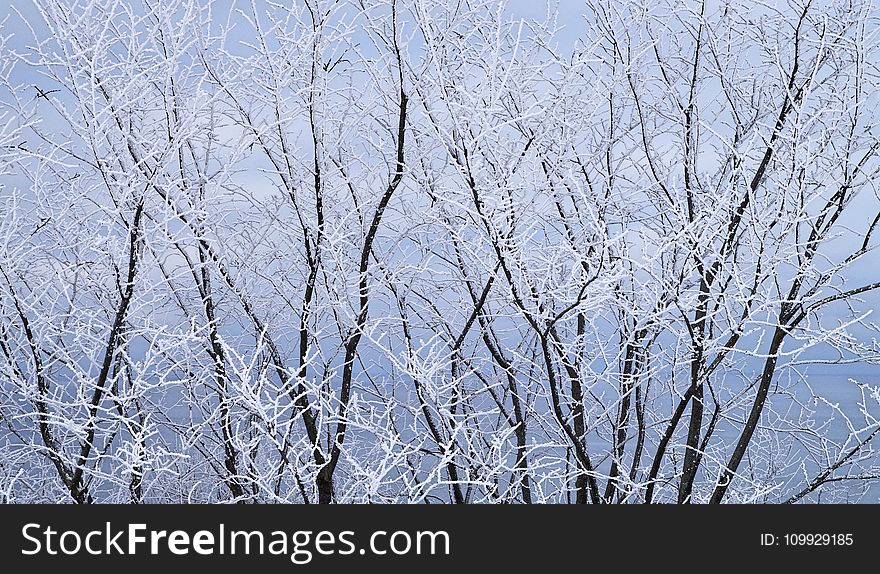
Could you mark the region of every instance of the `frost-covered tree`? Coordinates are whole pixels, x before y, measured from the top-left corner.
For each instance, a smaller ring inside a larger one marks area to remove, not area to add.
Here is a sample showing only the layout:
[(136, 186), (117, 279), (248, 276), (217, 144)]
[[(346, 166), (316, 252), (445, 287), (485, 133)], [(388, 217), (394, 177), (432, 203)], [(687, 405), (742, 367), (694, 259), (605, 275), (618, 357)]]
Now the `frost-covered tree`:
[(536, 4), (482, 0), (307, 0), (287, 3), (237, 0), (38, 0), (10, 11), (0, 38), (0, 494), (9, 502), (448, 502), (561, 503), (876, 501), (880, 492), (878, 347), (872, 313), (880, 280), (874, 265), (880, 198), (877, 194), (880, 16), (871, 1), (799, 2), (559, 2), (526, 17)]

